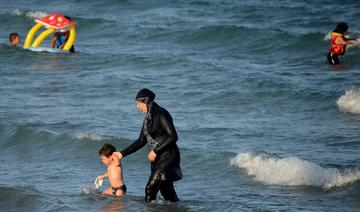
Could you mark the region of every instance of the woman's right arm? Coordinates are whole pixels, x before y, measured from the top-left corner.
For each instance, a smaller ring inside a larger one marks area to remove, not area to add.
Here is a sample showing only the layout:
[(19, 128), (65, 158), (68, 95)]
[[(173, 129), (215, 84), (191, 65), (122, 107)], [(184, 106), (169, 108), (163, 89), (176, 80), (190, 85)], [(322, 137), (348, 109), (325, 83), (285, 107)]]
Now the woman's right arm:
[(145, 136), (143, 132), (143, 128), (142, 128), (138, 139), (135, 141), (129, 146), (125, 149), (121, 151), (120, 152), (122, 156), (123, 157), (124, 157), (131, 154), (135, 152), (141, 148), (146, 145), (147, 141)]

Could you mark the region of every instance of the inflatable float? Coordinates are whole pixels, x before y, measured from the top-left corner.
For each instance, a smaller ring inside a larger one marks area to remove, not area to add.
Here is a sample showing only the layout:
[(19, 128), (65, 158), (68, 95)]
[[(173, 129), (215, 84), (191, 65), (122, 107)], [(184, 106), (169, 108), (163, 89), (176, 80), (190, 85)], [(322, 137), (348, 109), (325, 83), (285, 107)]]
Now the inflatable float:
[[(25, 49), (29, 49), (35, 51), (61, 52), (68, 52), (73, 45), (75, 41), (76, 37), (76, 24), (74, 21), (70, 20), (63, 15), (55, 13), (35, 20), (36, 24), (31, 28), (27, 35), (23, 46)], [(62, 50), (58, 49), (39, 47), (43, 40), (50, 35), (59, 32), (65, 32), (69, 30), (69, 36)], [(43, 27), (47, 30), (42, 31), (37, 37), (33, 43), (34, 35)]]

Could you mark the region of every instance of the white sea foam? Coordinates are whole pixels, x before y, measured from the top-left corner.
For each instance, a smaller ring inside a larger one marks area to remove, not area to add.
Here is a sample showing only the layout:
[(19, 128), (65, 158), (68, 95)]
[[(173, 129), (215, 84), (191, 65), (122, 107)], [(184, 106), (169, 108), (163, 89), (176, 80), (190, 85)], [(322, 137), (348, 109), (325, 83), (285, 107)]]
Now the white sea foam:
[(267, 184), (291, 186), (315, 186), (322, 187), (327, 189), (335, 187), (339, 187), (360, 180), (360, 170), (357, 169), (341, 171), (335, 168), (324, 168), (315, 163), (303, 160), (296, 157), (289, 157), (280, 159), (278, 158), (273, 158), (260, 155), (254, 155), (250, 153), (239, 153), (237, 156), (231, 159), (231, 164), (245, 169), (249, 175), (254, 176), (256, 181), (259, 181)]
[(17, 16), (21, 16), (22, 14), (22, 13), (19, 9), (15, 9), (11, 11), (11, 15)]
[(358, 114), (360, 114), (360, 88), (351, 88), (353, 89), (349, 90), (337, 100), (337, 104), (341, 111), (353, 113)]
[(332, 32), (331, 31), (327, 34), (326, 35), (324, 38), (325, 41), (331, 40), (331, 34)]
[(80, 194), (92, 194), (96, 193), (97, 189), (95, 187), (91, 186), (84, 186), (80, 188)]
[(110, 136), (98, 135), (100, 134), (92, 133), (78, 133), (74, 134), (74, 136), (76, 139), (89, 139), (95, 141), (101, 141), (110, 140), (111, 138)]
[(351, 47), (360, 47), (360, 38), (358, 38), (354, 41), (349, 41), (349, 42), (348, 46)]
[(25, 15), (23, 16), (28, 17), (33, 19), (37, 18), (41, 18), (47, 16), (48, 14), (44, 12), (38, 11), (26, 11), (22, 12), (22, 11), (18, 9), (15, 9), (11, 11), (11, 15), (18, 16), (20, 16)]
[(41, 18), (47, 16), (48, 14), (44, 12), (38, 11), (27, 11), (25, 14), (26, 17), (35, 18)]

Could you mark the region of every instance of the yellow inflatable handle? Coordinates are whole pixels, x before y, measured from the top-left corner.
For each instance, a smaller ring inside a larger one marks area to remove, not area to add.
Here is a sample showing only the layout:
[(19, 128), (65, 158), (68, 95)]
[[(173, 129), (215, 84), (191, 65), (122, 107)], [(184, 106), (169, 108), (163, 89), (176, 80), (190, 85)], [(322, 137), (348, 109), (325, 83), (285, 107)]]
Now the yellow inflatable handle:
[(32, 42), (33, 38), (36, 33), (43, 25), (40, 23), (38, 23), (32, 27), (30, 31), (29, 31), (25, 40), (24, 46), (22, 47), (26, 48), (29, 48)]
[(63, 50), (68, 51), (69, 51), (71, 47), (72, 47), (74, 42), (76, 38), (76, 33), (75, 26), (71, 26), (70, 30), (70, 34), (68, 39), (66, 43), (63, 48)]
[(56, 31), (56, 30), (52, 28), (47, 30), (46, 30), (41, 33), (36, 39), (33, 44), (32, 47), (35, 48), (39, 47), (41, 43), (45, 38), (51, 34), (55, 33)]

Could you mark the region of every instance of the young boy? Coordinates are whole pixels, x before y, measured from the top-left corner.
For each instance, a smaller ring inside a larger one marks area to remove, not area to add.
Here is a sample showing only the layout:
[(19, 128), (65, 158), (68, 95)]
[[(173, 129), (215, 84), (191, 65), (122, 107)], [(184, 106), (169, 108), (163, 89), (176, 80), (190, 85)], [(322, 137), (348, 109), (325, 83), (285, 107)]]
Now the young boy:
[[(67, 31), (63, 32), (56, 32), (51, 40), (50, 48), (58, 48), (62, 49), (67, 41), (69, 37), (70, 33), (70, 31)], [(73, 44), (68, 52), (75, 53), (75, 49)], [(66, 16), (64, 17), (68, 19), (69, 20), (73, 20), (70, 17)]]
[(20, 44), (20, 37), (18, 33), (10, 33), (9, 36), (9, 41), (11, 46), (15, 47)]
[(101, 180), (107, 177), (108, 177), (111, 187), (110, 187), (106, 189), (101, 193), (108, 195), (120, 196), (124, 196), (127, 190), (126, 186), (123, 179), (122, 168), (120, 159), (116, 156), (112, 156), (113, 152), (117, 152), (116, 151), (115, 147), (110, 144), (104, 144), (102, 148), (99, 151), (99, 156), (100, 156), (103, 163), (108, 166), (108, 171), (102, 175), (97, 178)]
[[(54, 33), (54, 35), (51, 41), (50, 47), (53, 48), (58, 48), (62, 49), (67, 41), (69, 37), (70, 33), (70, 31), (65, 31), (67, 32), (58, 32)], [(73, 44), (68, 52), (75, 53), (74, 46)]]
[(339, 64), (339, 56), (343, 56), (345, 54), (346, 48), (348, 41), (355, 40), (357, 39), (353, 38), (346, 38), (345, 35), (346, 34), (348, 29), (348, 25), (345, 23), (339, 23), (333, 31), (332, 30), (331, 37), (332, 43), (327, 56), (328, 62), (333, 65)]

